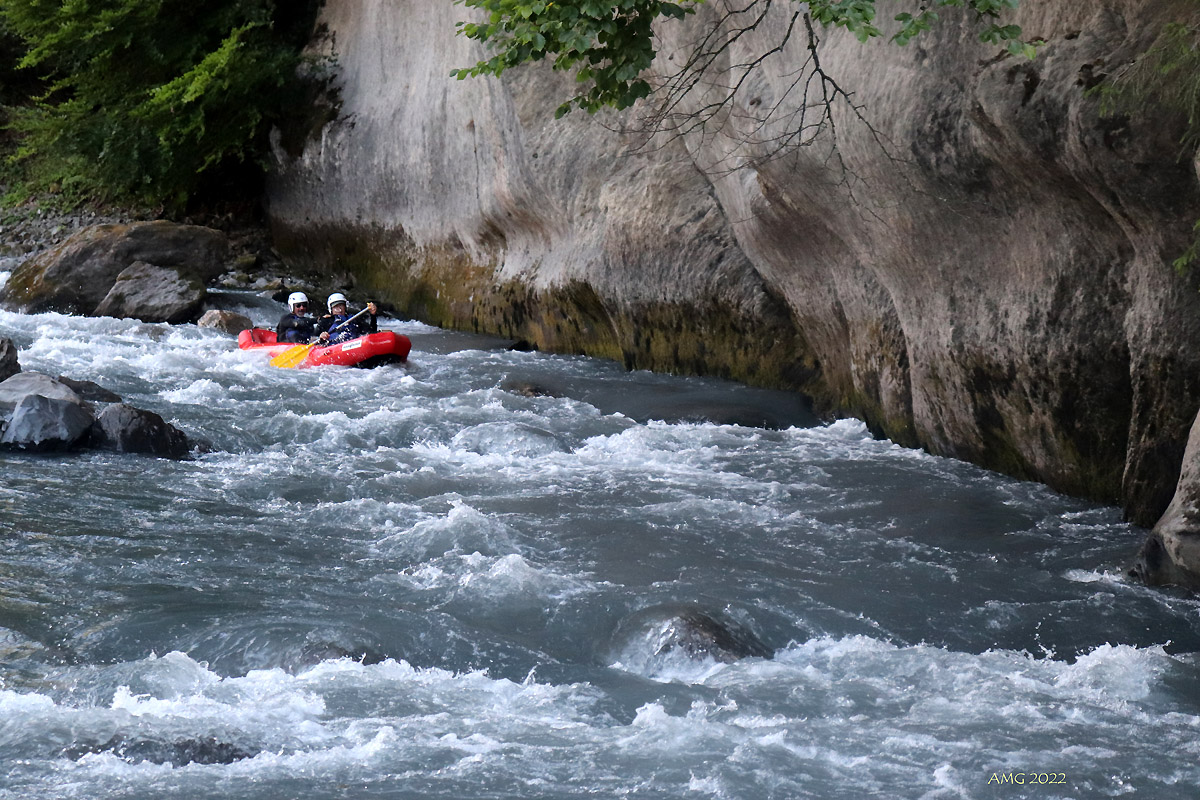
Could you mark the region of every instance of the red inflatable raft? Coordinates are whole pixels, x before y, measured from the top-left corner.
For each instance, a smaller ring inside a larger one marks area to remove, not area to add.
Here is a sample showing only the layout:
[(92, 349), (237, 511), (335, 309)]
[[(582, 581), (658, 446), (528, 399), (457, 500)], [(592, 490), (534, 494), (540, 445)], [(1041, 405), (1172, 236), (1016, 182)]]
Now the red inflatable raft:
[[(381, 331), (335, 345), (309, 347), (303, 360), (294, 365), (299, 368), (330, 365), (369, 367), (405, 361), (411, 348), (411, 343), (408, 337), (389, 331)], [(275, 331), (258, 328), (242, 330), (238, 337), (239, 348), (245, 350), (260, 350), (272, 358), (293, 348), (308, 346), (277, 342)]]

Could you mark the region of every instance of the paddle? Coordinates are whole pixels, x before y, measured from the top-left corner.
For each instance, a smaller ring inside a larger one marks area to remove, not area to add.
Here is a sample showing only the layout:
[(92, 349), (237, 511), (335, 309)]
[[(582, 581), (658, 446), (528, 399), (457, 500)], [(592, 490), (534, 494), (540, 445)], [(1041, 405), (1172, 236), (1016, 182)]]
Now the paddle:
[[(299, 344), (292, 347), (272, 358), (269, 363), (273, 366), (284, 368), (293, 368), (298, 366), (305, 358), (310, 350), (319, 343), (314, 342), (309, 344)], [(353, 316), (331, 327), (329, 332), (331, 333), (341, 327), (366, 313), (368, 309), (365, 308)]]

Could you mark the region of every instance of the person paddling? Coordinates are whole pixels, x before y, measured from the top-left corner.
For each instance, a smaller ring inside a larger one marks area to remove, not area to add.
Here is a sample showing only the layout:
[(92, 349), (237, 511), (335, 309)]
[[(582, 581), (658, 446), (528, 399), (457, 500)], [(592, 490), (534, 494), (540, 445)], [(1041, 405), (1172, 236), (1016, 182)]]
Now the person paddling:
[(317, 319), (308, 315), (309, 298), (302, 292), (292, 292), (287, 299), (291, 310), (281, 318), (276, 329), (277, 341), (301, 344), (308, 343), (316, 333)]
[(334, 293), (329, 296), (327, 303), (330, 313), (319, 320), (317, 324), (317, 337), (321, 343), (336, 344), (365, 335), (377, 332), (377, 308), (373, 302), (368, 302), (366, 308), (366, 316), (351, 315), (348, 310), (348, 301), (343, 293)]

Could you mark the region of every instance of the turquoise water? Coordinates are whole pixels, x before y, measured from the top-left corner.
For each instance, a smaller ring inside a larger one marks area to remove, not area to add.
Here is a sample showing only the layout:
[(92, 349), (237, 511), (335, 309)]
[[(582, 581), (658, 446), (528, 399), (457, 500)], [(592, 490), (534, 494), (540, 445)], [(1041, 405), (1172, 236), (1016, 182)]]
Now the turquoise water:
[[(505, 351), (503, 343), (396, 321), (385, 323), (415, 340), (408, 367), (279, 371), (214, 331), (114, 320), (0, 313), (0, 334), (19, 343), (23, 368), (96, 381), (170, 420), (212, 450), (180, 463), (111, 453), (0, 457), (0, 798), (577, 798), (1004, 798), (1191, 797), (1200, 787), (1199, 602), (1128, 582), (1123, 569), (1144, 537), (1111, 509), (873, 439), (857, 420), (818, 424), (795, 397), (718, 382), (634, 373), (594, 360)], [(752, 636), (772, 655), (727, 662), (670, 651), (621, 624), (662, 607), (696, 609)], [(264, 323), (279, 312), (252, 297), (229, 296)]]

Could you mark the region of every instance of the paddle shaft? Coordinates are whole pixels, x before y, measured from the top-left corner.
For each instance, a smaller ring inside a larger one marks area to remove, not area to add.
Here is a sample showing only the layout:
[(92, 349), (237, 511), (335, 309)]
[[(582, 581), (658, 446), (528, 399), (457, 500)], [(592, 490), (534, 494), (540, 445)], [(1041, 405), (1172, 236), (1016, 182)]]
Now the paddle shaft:
[(330, 327), (328, 332), (330, 333), (356, 319), (366, 313), (369, 310), (365, 308), (364, 309), (347, 319)]

